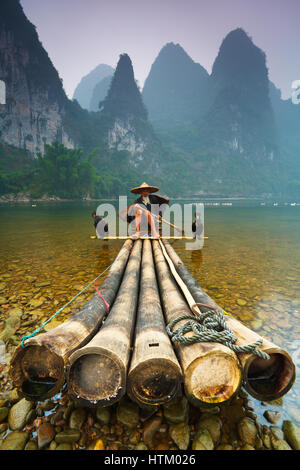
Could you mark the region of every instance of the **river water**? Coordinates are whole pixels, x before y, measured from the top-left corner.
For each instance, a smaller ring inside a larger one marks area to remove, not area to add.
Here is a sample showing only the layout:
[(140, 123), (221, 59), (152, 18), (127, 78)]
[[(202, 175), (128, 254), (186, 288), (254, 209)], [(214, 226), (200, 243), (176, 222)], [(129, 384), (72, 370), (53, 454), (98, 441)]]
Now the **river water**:
[[(291, 354), (298, 367), (300, 367), (300, 207), (281, 204), (277, 206), (246, 201), (233, 201), (231, 206), (223, 205), (221, 200), (218, 206), (205, 205), (205, 243), (202, 250), (186, 250), (184, 241), (175, 241), (173, 246), (198, 282), (218, 304), (252, 329), (284, 348)], [(35, 208), (30, 204), (0, 205), (0, 241), (1, 245), (0, 262), (0, 288), (1, 306), (0, 320), (4, 320), (11, 307), (22, 307), (27, 314), (26, 325), (16, 332), (17, 338), (37, 327), (74, 296), (87, 284), (112, 263), (123, 242), (119, 241), (101, 241), (90, 238), (95, 234), (91, 213), (98, 203), (90, 202), (70, 202), (66, 203), (36, 203)], [(267, 407), (281, 412), (283, 419), (291, 419), (300, 425), (300, 382), (296, 379), (295, 387), (280, 401)], [(46, 329), (53, 328), (61, 321), (68, 318), (83, 305), (95, 289), (91, 287), (81, 295), (56, 318), (47, 325)], [(253, 406), (262, 423), (266, 423), (263, 414), (266, 408), (253, 399)]]

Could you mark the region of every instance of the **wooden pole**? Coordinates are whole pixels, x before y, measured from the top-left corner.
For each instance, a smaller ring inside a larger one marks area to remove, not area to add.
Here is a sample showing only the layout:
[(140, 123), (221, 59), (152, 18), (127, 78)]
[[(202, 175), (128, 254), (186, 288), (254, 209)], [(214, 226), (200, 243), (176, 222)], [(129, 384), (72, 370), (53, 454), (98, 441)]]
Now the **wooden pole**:
[[(218, 343), (196, 343), (186, 346), (179, 343), (175, 343), (175, 347), (179, 357), (179, 361), (183, 370), (185, 390), (187, 397), (192, 404), (212, 406), (226, 401), (236, 394), (241, 384), (242, 377), (240, 364), (235, 354), (228, 348)], [(180, 291), (170, 272), (158, 241), (153, 240), (153, 247), (155, 263), (159, 286), (163, 305), (166, 317), (168, 323), (176, 319), (182, 315), (191, 315), (191, 311)], [(177, 327), (183, 326), (185, 319), (177, 324)]]
[[(259, 400), (270, 401), (281, 397), (287, 393), (291, 388), (295, 380), (295, 366), (291, 357), (285, 350), (277, 346), (259, 335), (223, 311), (229, 328), (233, 331), (237, 338), (236, 345), (243, 346), (256, 342), (259, 338), (263, 341), (260, 349), (270, 355), (270, 360), (264, 360), (257, 357), (256, 355), (247, 353), (239, 353), (238, 356), (241, 362), (243, 368), (244, 382), (244, 386), (250, 395)], [(196, 302), (203, 305), (202, 310), (206, 311), (210, 308), (222, 310), (208, 295), (199, 285), (189, 272), (177, 254), (168, 242), (164, 241), (164, 245), (178, 272), (188, 287)]]
[(112, 308), (100, 331), (95, 335), (91, 341), (82, 348), (75, 351), (69, 358), (67, 378), (68, 388), (68, 393), (84, 405), (89, 406), (107, 406), (117, 402), (126, 392), (126, 377), (129, 360), (131, 343), (138, 297), (142, 244), (142, 240), (137, 240), (134, 244), (124, 275), (123, 280)]
[[(96, 292), (83, 308), (69, 320), (46, 333), (41, 334), (26, 340), (24, 344), (25, 348), (19, 346), (16, 350), (10, 365), (10, 374), (14, 385), (25, 397), (41, 400), (54, 395), (59, 392), (65, 381), (65, 366), (67, 358), (74, 350), (89, 341), (98, 329), (107, 310), (103, 301)], [(105, 300), (111, 305), (118, 291), (126, 265), (132, 245), (132, 240), (126, 240), (99, 289)]]
[(133, 354), (128, 375), (127, 390), (129, 396), (140, 405), (158, 405), (170, 401), (178, 392), (182, 378), (181, 369), (166, 331), (164, 319), (159, 296), (153, 260), (151, 241), (147, 239), (143, 241), (143, 250), (139, 301)]

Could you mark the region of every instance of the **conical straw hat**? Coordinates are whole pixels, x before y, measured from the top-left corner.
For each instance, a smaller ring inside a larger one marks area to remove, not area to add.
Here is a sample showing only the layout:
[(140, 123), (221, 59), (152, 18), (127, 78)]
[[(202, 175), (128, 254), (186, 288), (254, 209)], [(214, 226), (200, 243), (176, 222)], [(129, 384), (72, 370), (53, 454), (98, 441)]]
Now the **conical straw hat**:
[(131, 192), (136, 194), (140, 193), (141, 190), (146, 189), (150, 191), (152, 193), (156, 192), (160, 189), (158, 187), (154, 186), (150, 186), (145, 182), (143, 182), (140, 186), (135, 188), (131, 189)]

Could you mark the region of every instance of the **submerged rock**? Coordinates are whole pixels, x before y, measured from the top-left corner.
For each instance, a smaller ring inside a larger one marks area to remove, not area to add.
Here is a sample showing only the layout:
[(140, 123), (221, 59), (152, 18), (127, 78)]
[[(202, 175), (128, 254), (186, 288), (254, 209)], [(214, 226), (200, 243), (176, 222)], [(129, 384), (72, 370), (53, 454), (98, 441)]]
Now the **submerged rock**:
[(221, 429), (222, 423), (219, 417), (215, 415), (204, 415), (203, 418), (202, 416), (196, 426), (197, 430), (204, 429), (208, 430), (210, 434), (215, 445), (219, 442), (221, 434)]
[(33, 407), (33, 402), (27, 400), (27, 399), (23, 398), (15, 404), (12, 407), (9, 412), (8, 420), (9, 426), (12, 431), (16, 431), (20, 430), (24, 427), (26, 423), (26, 419), (29, 412)]
[(0, 410), (0, 423), (1, 423), (5, 420), (7, 416), (9, 411), (8, 408), (4, 407), (1, 407)]
[(283, 429), (284, 435), (286, 440), (294, 450), (300, 450), (300, 428), (290, 421), (289, 422), (288, 420), (283, 422), (282, 431)]
[(86, 412), (84, 408), (78, 408), (74, 410), (73, 410), (70, 417), (69, 425), (71, 429), (76, 429), (80, 430), (85, 420), (86, 416)]
[(210, 434), (208, 430), (204, 429), (201, 429), (195, 434), (192, 446), (193, 451), (194, 450), (213, 450), (214, 448), (214, 444)]
[(167, 420), (168, 421), (174, 424), (178, 424), (183, 422), (187, 422), (188, 418), (189, 406), (187, 399), (183, 396), (182, 398), (174, 400), (169, 404), (164, 405), (164, 415)]
[(281, 413), (276, 411), (267, 410), (267, 412), (266, 410), (263, 416), (266, 418), (267, 422), (268, 421), (272, 424), (276, 424), (281, 418)]
[(162, 416), (155, 416), (146, 422), (146, 423), (143, 430), (143, 440), (145, 444), (147, 444), (151, 442), (154, 436), (154, 435), (159, 429), (161, 425), (162, 421)]
[(96, 418), (100, 423), (104, 425), (108, 425), (110, 421), (111, 412), (110, 412), (109, 408), (105, 407), (98, 407), (96, 413)]
[(4, 440), (1, 447), (1, 451), (4, 450), (23, 450), (29, 437), (29, 433), (28, 432), (24, 432), (14, 431), (16, 432), (11, 432)]
[(190, 428), (188, 424), (184, 423), (180, 423), (178, 424), (174, 424), (170, 425), (169, 430), (170, 437), (171, 437), (180, 450), (186, 450), (188, 447), (190, 439)]
[(238, 422), (237, 429), (241, 441), (252, 446), (256, 445), (255, 444), (256, 439), (257, 435), (257, 429), (255, 424), (253, 420), (247, 417), (244, 417)]
[[(80, 432), (77, 430), (73, 430), (69, 429), (71, 430), (67, 430), (59, 432), (55, 437), (55, 440), (58, 444), (63, 443), (73, 443), (78, 441), (80, 437)], [(58, 448), (55, 450), (59, 450)]]
[(123, 399), (119, 404), (117, 408), (117, 420), (122, 424), (130, 428), (137, 426), (139, 422), (139, 409), (137, 405), (130, 401), (126, 399)]
[(38, 428), (37, 434), (38, 438), (38, 448), (41, 449), (47, 446), (53, 439), (55, 435), (54, 427), (49, 423), (42, 423)]

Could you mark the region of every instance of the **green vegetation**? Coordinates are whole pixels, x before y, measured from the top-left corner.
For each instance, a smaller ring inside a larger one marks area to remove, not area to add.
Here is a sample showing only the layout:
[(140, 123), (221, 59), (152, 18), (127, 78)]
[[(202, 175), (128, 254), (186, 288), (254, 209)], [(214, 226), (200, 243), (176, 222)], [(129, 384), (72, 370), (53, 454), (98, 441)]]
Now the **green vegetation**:
[[(54, 195), (64, 199), (81, 198), (88, 196), (96, 198), (113, 197), (128, 193), (128, 188), (138, 185), (141, 181), (138, 172), (129, 168), (129, 154), (125, 151), (101, 151), (96, 149), (85, 157), (81, 149), (69, 149), (57, 142), (52, 145), (46, 145), (44, 156), (40, 155), (34, 159), (16, 149), (0, 147), (0, 195), (8, 193), (29, 192), (33, 198), (39, 198), (45, 195), (52, 196)], [(3, 164), (10, 161), (10, 168)], [(21, 162), (21, 169), (16, 169)]]

